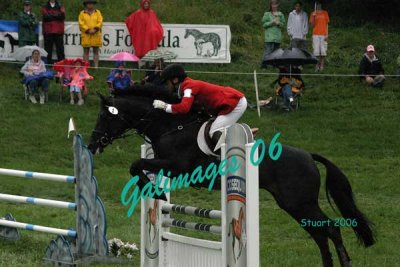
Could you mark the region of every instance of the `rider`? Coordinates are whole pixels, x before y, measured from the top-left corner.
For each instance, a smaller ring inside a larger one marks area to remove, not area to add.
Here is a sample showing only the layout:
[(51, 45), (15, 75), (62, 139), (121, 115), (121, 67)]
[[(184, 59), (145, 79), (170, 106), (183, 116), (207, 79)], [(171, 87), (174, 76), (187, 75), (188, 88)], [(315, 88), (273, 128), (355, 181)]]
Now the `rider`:
[(187, 76), (183, 67), (177, 64), (173, 64), (166, 67), (161, 73), (161, 81), (164, 82), (171, 93), (176, 92), (181, 100), (179, 104), (169, 104), (159, 100), (154, 100), (153, 104), (154, 108), (165, 110), (167, 113), (178, 114), (188, 113), (194, 103), (203, 108), (212, 115), (217, 116), (215, 120), (212, 124), (209, 133), (214, 145), (216, 145), (222, 133), (221, 131), (225, 128), (236, 123), (245, 111), (247, 107), (247, 101), (243, 93), (231, 87), (220, 86), (202, 81), (192, 79)]

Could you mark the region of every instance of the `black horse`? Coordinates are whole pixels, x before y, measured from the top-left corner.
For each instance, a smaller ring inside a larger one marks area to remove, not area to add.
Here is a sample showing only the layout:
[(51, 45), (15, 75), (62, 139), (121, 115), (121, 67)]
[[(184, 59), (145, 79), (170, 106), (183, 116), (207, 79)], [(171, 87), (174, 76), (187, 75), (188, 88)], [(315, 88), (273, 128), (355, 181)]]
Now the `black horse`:
[[(303, 228), (310, 234), (317, 244), (320, 250), (324, 267), (333, 266), (332, 256), (329, 249), (328, 238), (333, 242), (342, 266), (351, 266), (350, 259), (342, 241), (340, 229), (334, 222), (317, 227), (311, 223), (329, 222), (329, 218), (321, 210), (318, 203), (318, 199), (321, 180), (315, 161), (324, 164), (327, 170), (326, 185), (327, 197), (329, 193), (342, 214), (343, 218), (355, 222), (352, 227), (359, 240), (367, 247), (373, 245), (375, 240), (367, 219), (357, 207), (354, 200), (351, 186), (347, 178), (340, 169), (324, 157), (292, 147), (283, 145), (282, 154), (278, 160), (274, 161), (266, 157), (259, 166), (259, 187), (268, 191), (273, 195), (279, 206), (299, 223), (308, 222)], [(101, 107), (98, 119), (90, 140), (89, 148), (93, 153), (102, 152), (104, 147), (111, 144), (114, 140), (125, 136), (130, 129), (135, 129), (138, 133), (146, 136), (151, 142), (155, 155), (155, 159), (140, 159), (132, 163), (130, 170), (132, 176), (139, 176), (141, 180), (140, 189), (149, 180), (143, 173), (143, 169), (156, 173), (162, 168), (171, 171), (171, 175), (175, 177), (181, 173), (191, 173), (196, 167), (201, 166), (205, 169), (211, 162), (218, 164), (218, 160), (201, 152), (197, 145), (196, 138), (199, 128), (207, 118), (196, 113), (185, 115), (172, 115), (153, 108), (152, 103), (155, 98), (170, 101), (166, 95), (161, 95), (153, 88), (136, 88), (124, 94), (106, 98), (101, 95)], [(219, 189), (221, 183), (216, 181), (214, 188)], [(201, 186), (208, 187), (208, 179)]]
[(8, 33), (4, 36), (9, 39), (10, 47), (11, 45), (11, 53), (15, 52), (14, 51), (14, 46), (18, 46), (19, 42), (18, 44), (18, 39), (16, 39), (10, 34)]

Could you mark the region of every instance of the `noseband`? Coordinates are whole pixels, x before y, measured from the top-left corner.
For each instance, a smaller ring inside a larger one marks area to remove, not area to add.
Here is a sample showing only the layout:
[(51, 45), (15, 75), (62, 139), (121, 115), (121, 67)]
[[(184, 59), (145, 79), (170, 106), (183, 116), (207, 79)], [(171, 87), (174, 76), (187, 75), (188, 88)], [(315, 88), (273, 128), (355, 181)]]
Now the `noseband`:
[[(132, 126), (132, 123), (128, 120), (121, 114), (114, 115), (114, 116), (127, 125), (126, 130), (124, 131), (120, 134), (116, 136), (109, 136), (108, 132), (105, 130), (99, 130), (95, 129), (91, 132), (102, 136), (95, 142), (98, 144), (102, 147), (106, 147), (107, 145), (112, 144), (113, 141), (117, 139), (125, 138), (134, 134), (128, 134), (128, 132), (132, 130), (130, 129), (135, 129), (135, 133), (140, 135), (141, 136), (147, 141), (149, 140), (145, 139), (145, 138), (143, 133), (149, 128), (152, 123), (151, 119), (147, 118), (154, 109), (150, 109), (142, 118), (140, 118), (138, 122)], [(144, 125), (143, 129), (138, 129), (139, 127), (143, 122), (149, 122), (148, 124)]]

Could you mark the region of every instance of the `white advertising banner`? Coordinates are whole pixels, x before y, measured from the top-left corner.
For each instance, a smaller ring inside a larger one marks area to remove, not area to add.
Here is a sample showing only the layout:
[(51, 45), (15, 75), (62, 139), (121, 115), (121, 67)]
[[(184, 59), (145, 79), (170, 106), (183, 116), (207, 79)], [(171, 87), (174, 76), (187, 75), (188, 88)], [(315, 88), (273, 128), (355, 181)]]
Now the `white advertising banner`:
[[(229, 25), (203, 25), (181, 24), (163, 24), (164, 32), (164, 38), (158, 47), (178, 55), (171, 62), (209, 63), (230, 63), (231, 59), (230, 52), (231, 33)], [(100, 60), (108, 60), (112, 54), (124, 51), (127, 52), (132, 52), (132, 40), (124, 23), (105, 22), (102, 29), (103, 37), (103, 45), (100, 50)], [(65, 49), (65, 54), (67, 58), (78, 58), (83, 56), (83, 50), (80, 44), (80, 32), (78, 22), (66, 22), (64, 39)], [(0, 60), (13, 60), (11, 48), (16, 49), (7, 43), (12, 39), (5, 37), (11, 35), (15, 41), (18, 39), (17, 29), (13, 30), (9, 27), (0, 27), (0, 44), (3, 44), (4, 48), (0, 50)], [(40, 46), (43, 47), (43, 39), (40, 35)]]

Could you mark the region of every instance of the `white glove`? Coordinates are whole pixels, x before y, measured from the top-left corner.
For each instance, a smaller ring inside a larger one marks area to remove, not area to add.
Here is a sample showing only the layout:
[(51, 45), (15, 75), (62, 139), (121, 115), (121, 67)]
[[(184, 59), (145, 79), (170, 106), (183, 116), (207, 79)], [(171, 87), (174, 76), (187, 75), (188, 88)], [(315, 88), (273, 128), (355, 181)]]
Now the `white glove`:
[(166, 110), (167, 106), (167, 103), (164, 102), (160, 100), (154, 100), (153, 103), (153, 107), (156, 108), (164, 110)]

